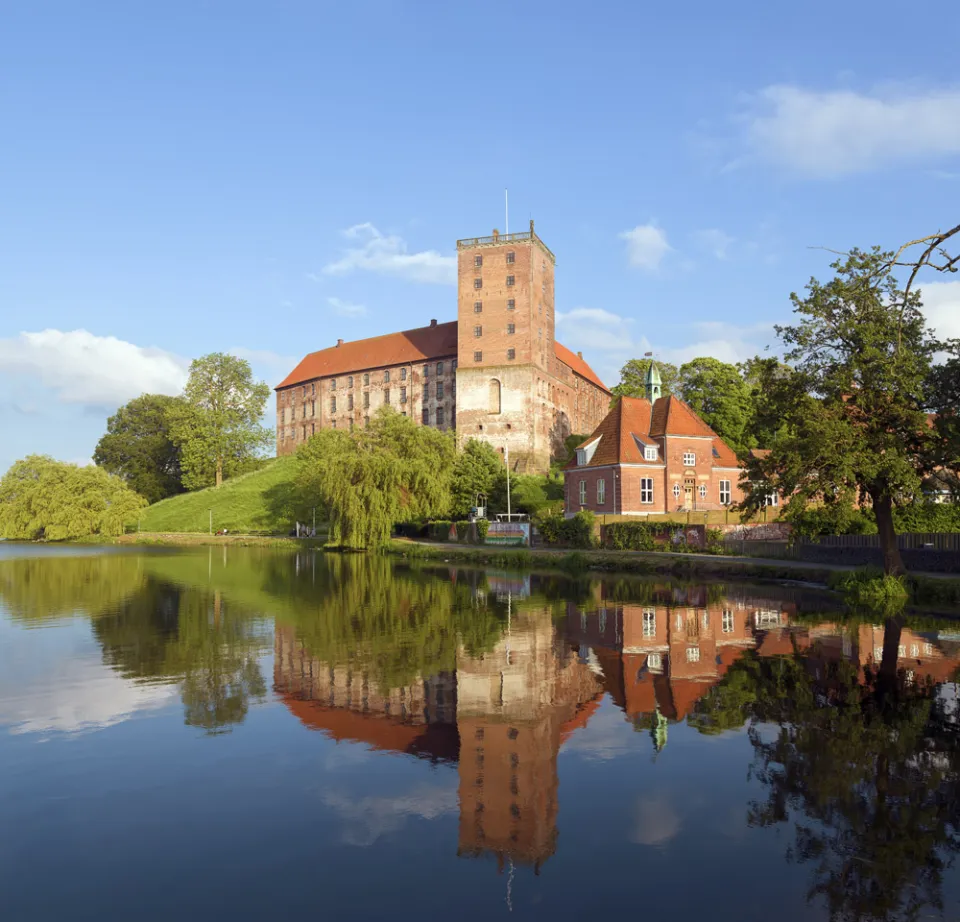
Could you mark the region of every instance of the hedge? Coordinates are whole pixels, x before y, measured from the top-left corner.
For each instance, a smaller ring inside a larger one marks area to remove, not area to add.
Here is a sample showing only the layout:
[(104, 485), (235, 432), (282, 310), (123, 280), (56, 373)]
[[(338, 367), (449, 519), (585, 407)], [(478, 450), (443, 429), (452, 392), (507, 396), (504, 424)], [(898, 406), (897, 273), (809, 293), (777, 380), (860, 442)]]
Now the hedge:
[(561, 514), (543, 514), (537, 517), (535, 523), (545, 544), (587, 549), (595, 547), (594, 532), (596, 518), (594, 513), (585, 510), (575, 514), (572, 518), (566, 518)]

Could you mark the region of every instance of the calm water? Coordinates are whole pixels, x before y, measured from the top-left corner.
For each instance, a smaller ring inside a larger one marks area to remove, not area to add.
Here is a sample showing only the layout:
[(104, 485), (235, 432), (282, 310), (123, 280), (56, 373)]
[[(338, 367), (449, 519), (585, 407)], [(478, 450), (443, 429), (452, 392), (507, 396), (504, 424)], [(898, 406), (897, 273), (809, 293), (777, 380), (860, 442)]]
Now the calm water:
[(956, 673), (960, 662), (960, 622), (909, 619), (903, 627), (843, 619), (830, 596), (788, 588), (529, 576), (432, 566), (411, 569), (380, 558), (214, 549), (185, 552), (64, 552), (0, 546), (0, 920), (269, 919), (318, 918), (594, 919), (608, 912), (628, 918), (758, 920), (960, 918), (960, 873), (953, 865), (960, 806)]

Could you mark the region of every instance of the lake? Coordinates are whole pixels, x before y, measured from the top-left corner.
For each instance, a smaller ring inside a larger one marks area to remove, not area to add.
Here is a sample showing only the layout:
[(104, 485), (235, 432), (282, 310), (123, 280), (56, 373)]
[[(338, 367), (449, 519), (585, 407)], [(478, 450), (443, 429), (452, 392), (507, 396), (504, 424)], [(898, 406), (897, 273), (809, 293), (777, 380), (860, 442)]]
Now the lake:
[(901, 621), (844, 614), (834, 595), (790, 586), (542, 575), (391, 561), (387, 557), (229, 548), (177, 550), (41, 548), (0, 543), (0, 916), (2, 920), (367, 919), (595, 919), (605, 914), (666, 919), (806, 920), (960, 918), (960, 875), (954, 864), (960, 825), (959, 622), (915, 615)]

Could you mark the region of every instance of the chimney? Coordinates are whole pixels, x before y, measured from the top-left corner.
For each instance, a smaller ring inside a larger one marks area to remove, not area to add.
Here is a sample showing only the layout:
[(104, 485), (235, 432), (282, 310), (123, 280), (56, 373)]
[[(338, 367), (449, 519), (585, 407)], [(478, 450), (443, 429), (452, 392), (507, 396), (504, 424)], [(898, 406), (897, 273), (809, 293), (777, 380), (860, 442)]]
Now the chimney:
[(344, 340), (341, 338), (337, 340), (337, 347), (339, 347), (343, 345)]
[(431, 319), (430, 324), (431, 327), (436, 327), (437, 325), (437, 320), (435, 319)]
[(583, 355), (582, 351), (578, 351), (577, 354), (578, 358), (582, 360), (583, 359)]
[(493, 231), (492, 235), (494, 239), (498, 239), (499, 237), (499, 230), (495, 228)]

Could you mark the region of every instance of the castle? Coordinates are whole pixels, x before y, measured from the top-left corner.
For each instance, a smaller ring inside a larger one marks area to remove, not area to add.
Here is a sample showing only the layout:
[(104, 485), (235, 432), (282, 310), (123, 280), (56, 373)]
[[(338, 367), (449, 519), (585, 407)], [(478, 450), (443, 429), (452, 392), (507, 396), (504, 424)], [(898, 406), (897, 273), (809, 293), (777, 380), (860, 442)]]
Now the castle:
[(380, 407), (390, 406), (421, 424), (456, 433), (459, 444), (473, 438), (485, 441), (509, 457), (511, 468), (523, 471), (546, 471), (552, 458), (561, 456), (567, 436), (591, 432), (604, 420), (612, 394), (579, 354), (555, 341), (555, 256), (536, 234), (532, 220), (529, 231), (458, 240), (457, 320), (351, 342), (337, 341), (336, 345), (307, 355), (276, 388), (277, 455), (290, 454), (320, 429), (363, 427)]

